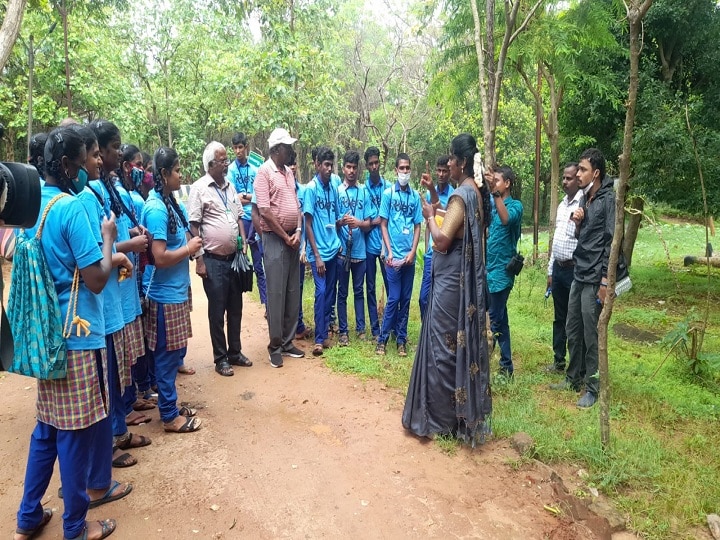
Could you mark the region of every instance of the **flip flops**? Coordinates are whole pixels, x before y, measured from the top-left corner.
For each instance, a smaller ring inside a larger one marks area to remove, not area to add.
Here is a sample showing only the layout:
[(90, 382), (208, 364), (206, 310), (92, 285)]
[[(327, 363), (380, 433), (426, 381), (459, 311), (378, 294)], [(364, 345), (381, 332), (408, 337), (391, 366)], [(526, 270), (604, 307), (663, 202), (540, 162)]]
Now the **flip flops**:
[[(128, 495), (133, 489), (133, 485), (129, 483), (125, 485), (125, 488), (121, 491), (116, 491), (123, 485), (117, 481), (113, 481), (110, 487), (100, 499), (90, 501), (89, 506), (90, 509), (121, 499)], [(61, 486), (58, 490), (58, 496), (61, 500), (63, 497), (63, 491)], [(24, 534), (23, 532), (18, 534)]]
[(200, 429), (202, 422), (196, 417), (184, 417), (184, 422), (182, 426), (176, 429), (171, 423), (164, 423), (164, 429), (166, 432), (177, 433), (187, 433), (194, 432)]
[(30, 540), (40, 533), (43, 529), (49, 522), (53, 515), (53, 509), (44, 509), (42, 518), (39, 524), (35, 528), (31, 529), (24, 529), (17, 527), (15, 533), (17, 534), (27, 536), (27, 540)]
[[(107, 519), (102, 521), (96, 521), (101, 527), (101, 540), (108, 537), (116, 530), (117, 524), (115, 520), (111, 519)], [(88, 527), (87, 522), (81, 534), (73, 539), (64, 538), (64, 540), (88, 540)]]
[(138, 448), (150, 445), (152, 441), (147, 437), (129, 432), (125, 434), (115, 438), (114, 446), (119, 449), (126, 450), (133, 448)]
[(148, 400), (142, 398), (138, 398), (133, 405), (133, 411), (142, 411), (151, 410), (156, 408), (156, 404)]
[(126, 426), (138, 426), (152, 421), (152, 418), (136, 411), (132, 411), (126, 418)]

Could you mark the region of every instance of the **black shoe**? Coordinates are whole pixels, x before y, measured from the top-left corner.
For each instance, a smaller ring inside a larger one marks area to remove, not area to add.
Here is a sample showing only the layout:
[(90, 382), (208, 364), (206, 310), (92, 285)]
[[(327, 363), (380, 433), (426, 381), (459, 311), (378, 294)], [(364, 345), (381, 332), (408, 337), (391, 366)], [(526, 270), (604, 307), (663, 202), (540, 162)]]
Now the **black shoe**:
[(239, 358), (235, 359), (228, 359), (228, 362), (230, 365), (244, 367), (251, 367), (254, 363), (242, 353), (240, 353)]
[(215, 364), (215, 371), (219, 374), (226, 377), (233, 376), (234, 372), (228, 361), (224, 360), (219, 362)]
[(583, 409), (591, 408), (596, 402), (598, 398), (594, 394), (590, 392), (586, 392), (583, 396), (581, 396), (577, 403), (577, 407)]
[(302, 358), (305, 356), (305, 352), (302, 350), (292, 345), (289, 349), (282, 351), (282, 355), (294, 358)]
[(552, 364), (548, 366), (545, 366), (544, 371), (551, 374), (564, 374), (565, 372), (565, 366), (559, 366), (555, 364)]
[(501, 367), (498, 372), (498, 376), (504, 377), (508, 379), (512, 379), (514, 376), (514, 371), (512, 371), (506, 368)]
[(571, 382), (566, 379), (563, 382), (550, 384), (549, 387), (551, 390), (562, 391), (572, 391), (577, 392), (580, 390), (571, 383)]
[(282, 355), (279, 353), (274, 353), (270, 355), (270, 363), (271, 367), (275, 368), (279, 368), (283, 367), (283, 362)]

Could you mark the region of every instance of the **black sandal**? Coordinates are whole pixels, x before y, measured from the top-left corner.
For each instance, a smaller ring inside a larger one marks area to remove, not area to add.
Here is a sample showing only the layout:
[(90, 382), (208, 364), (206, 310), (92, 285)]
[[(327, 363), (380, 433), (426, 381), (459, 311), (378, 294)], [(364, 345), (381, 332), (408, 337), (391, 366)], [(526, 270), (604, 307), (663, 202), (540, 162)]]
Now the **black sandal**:
[(174, 428), (171, 423), (164, 423), (164, 429), (166, 432), (177, 433), (187, 433), (194, 432), (200, 429), (202, 423), (199, 418), (193, 417), (184, 417), (185, 420), (183, 425), (179, 428)]
[(17, 534), (27, 536), (29, 540), (33, 538), (40, 533), (43, 529), (49, 522), (53, 515), (53, 509), (44, 509), (42, 518), (40, 522), (37, 526), (32, 529), (22, 529), (18, 527), (15, 532)]
[(234, 372), (228, 361), (224, 360), (215, 365), (215, 371), (219, 374), (226, 377), (233, 376)]
[(179, 408), (179, 415), (182, 416), (189, 418), (197, 415), (197, 410), (186, 406), (183, 406)]

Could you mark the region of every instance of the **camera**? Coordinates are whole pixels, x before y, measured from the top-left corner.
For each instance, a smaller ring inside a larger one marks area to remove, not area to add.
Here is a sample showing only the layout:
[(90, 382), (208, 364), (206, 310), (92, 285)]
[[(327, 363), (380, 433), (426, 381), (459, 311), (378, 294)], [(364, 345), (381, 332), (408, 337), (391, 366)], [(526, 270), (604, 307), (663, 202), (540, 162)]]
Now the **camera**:
[(34, 166), (22, 163), (2, 162), (0, 166), (0, 220), (4, 221), (4, 226), (27, 228), (33, 227), (38, 219), (41, 200), (41, 187), (38, 173)]

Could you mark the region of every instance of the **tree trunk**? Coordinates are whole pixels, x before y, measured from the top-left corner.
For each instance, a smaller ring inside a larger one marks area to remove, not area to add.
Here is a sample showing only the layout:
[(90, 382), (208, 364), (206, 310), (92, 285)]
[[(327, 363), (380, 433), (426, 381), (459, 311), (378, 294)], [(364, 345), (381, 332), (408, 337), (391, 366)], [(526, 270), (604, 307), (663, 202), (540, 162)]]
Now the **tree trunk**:
[(630, 34), (630, 63), (629, 84), (623, 142), (623, 151), (619, 160), (620, 178), (616, 196), (615, 226), (608, 266), (607, 287), (607, 296), (598, 323), (598, 342), (600, 389), (599, 397), (601, 440), (603, 448), (608, 449), (610, 442), (610, 403), (608, 349), (608, 328), (615, 300), (614, 290), (616, 279), (616, 272), (624, 228), (624, 204), (631, 168), (632, 141), (639, 81), (639, 60), (641, 49), (642, 20), (652, 4), (652, 0), (644, 0), (641, 5), (638, 0), (631, 0), (627, 10)]
[(559, 131), (558, 113), (563, 95), (563, 88), (557, 89), (555, 83), (554, 77), (545, 69), (545, 77), (549, 85), (550, 111), (548, 116), (547, 129), (547, 134), (549, 139), (551, 152), (551, 176), (549, 234), (548, 254), (550, 254), (552, 249), (552, 244), (557, 214), (558, 200), (558, 188), (560, 184), (560, 164)]
[(636, 196), (630, 200), (630, 206), (631, 210), (629, 213), (628, 224), (625, 232), (622, 249), (628, 268), (631, 264), (634, 248), (642, 219), (642, 213), (644, 209), (644, 198)]
[(72, 96), (70, 82), (70, 68), (68, 46), (68, 13), (65, 0), (63, 0), (60, 8), (59, 9), (62, 21), (64, 37), (64, 54), (65, 64), (66, 86), (67, 113), (68, 117), (72, 117)]
[(28, 0), (9, 0), (3, 22), (0, 28), (0, 72), (2, 72), (9, 57), (19, 33), (25, 8)]

